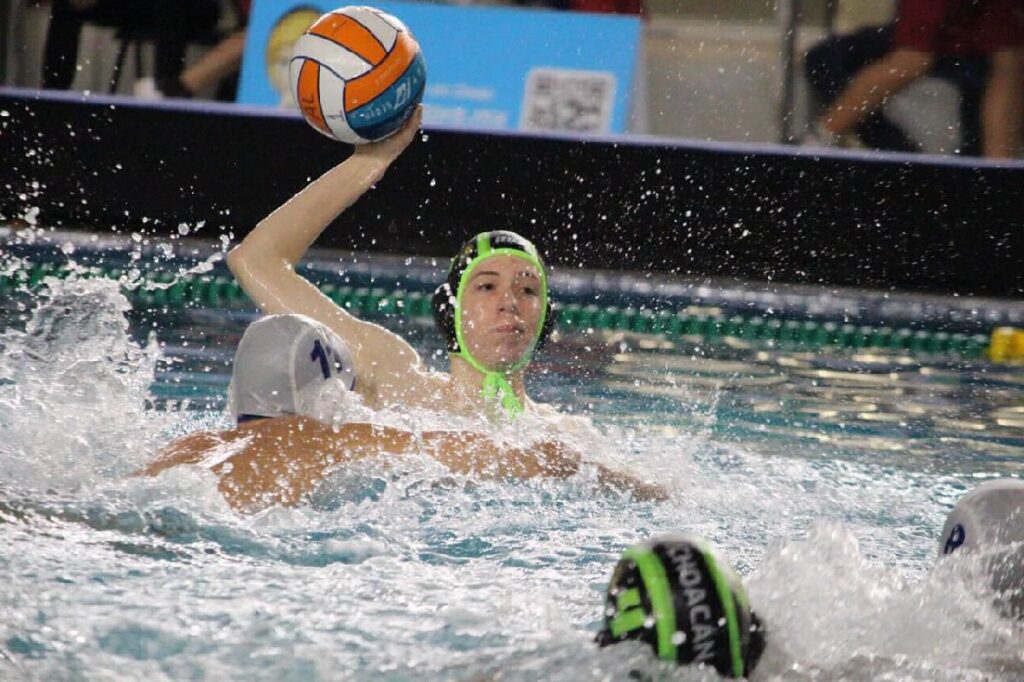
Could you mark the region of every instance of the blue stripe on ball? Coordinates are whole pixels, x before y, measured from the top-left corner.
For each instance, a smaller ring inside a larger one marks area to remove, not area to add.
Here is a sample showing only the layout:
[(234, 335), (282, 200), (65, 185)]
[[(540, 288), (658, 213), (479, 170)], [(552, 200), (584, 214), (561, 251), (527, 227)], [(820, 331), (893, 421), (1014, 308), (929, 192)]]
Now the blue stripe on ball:
[(425, 62), (420, 52), (413, 60), (402, 75), (388, 88), (370, 102), (348, 113), (346, 118), (349, 125), (356, 134), (367, 140), (378, 140), (396, 131), (408, 118), (423, 96), (426, 79)]

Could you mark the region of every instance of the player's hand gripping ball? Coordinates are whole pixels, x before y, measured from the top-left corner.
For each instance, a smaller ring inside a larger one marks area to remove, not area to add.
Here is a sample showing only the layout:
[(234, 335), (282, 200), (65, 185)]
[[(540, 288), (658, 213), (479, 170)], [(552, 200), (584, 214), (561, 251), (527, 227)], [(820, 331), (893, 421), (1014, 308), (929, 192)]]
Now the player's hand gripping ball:
[(316, 21), (295, 44), (289, 70), (292, 92), (307, 122), (320, 132), (336, 140), (353, 144), (373, 142), (387, 137), (400, 129), (422, 99), (426, 80), (426, 67), (419, 45), (404, 24), (395, 17), (370, 7), (350, 6), (329, 12)]

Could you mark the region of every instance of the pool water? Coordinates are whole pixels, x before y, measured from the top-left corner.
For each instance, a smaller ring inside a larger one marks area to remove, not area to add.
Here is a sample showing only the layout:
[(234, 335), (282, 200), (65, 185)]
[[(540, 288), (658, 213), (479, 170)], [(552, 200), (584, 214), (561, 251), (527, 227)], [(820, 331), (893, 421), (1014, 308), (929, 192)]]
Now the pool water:
[[(537, 680), (620, 680), (636, 669), (663, 679), (714, 679), (710, 672), (659, 665), (638, 645), (595, 649), (605, 584), (621, 550), (661, 531), (697, 533), (712, 540), (745, 577), (754, 605), (769, 626), (769, 649), (755, 677), (762, 679), (1020, 679), (1024, 674), (1024, 629), (997, 614), (974, 565), (961, 559), (933, 567), (942, 521), (960, 494), (989, 478), (1020, 475), (1024, 441), (1024, 369), (971, 360), (873, 350), (797, 349), (729, 340), (716, 342), (586, 329), (562, 333), (539, 357), (528, 384), (534, 397), (592, 418), (601, 436), (586, 443), (588, 456), (670, 488), (666, 503), (638, 502), (599, 490), (586, 472), (569, 481), (475, 481), (451, 475), (430, 461), (368, 462), (334, 475), (302, 506), (241, 517), (226, 506), (208, 473), (181, 467), (153, 480), (127, 477), (174, 435), (229, 425), (223, 407), (234, 344), (255, 312), (247, 306), (135, 308), (112, 280), (48, 279), (48, 289), (0, 293), (0, 559), (6, 579), (0, 624), (0, 679)], [(105, 258), (180, 270), (207, 266), (181, 243), (159, 260), (142, 251), (144, 241), (96, 244), (86, 237), (6, 236), (0, 270), (24, 267), (27, 258)], [(412, 341), (428, 362), (443, 367), (439, 340), (425, 319), (381, 318)], [(366, 266), (366, 257), (345, 255), (351, 271)], [(369, 261), (386, 270), (388, 258)]]

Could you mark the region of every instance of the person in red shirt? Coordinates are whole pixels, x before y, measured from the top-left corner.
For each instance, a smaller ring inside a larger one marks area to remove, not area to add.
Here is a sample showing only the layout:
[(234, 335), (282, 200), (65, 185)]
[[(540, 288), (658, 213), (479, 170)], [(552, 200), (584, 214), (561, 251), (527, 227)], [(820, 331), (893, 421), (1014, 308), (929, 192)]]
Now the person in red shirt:
[(899, 0), (891, 47), (886, 54), (859, 71), (818, 121), (824, 129), (834, 134), (846, 134), (880, 108), (889, 97), (930, 72), (940, 57), (975, 57), (980, 55), (988, 57), (988, 72), (981, 103), (982, 155), (992, 158), (1009, 158), (1019, 154), (1024, 135), (1024, 0)]
[(582, 11), (596, 13), (644, 14), (644, 0), (512, 0), (517, 5), (543, 7), (554, 9)]
[(644, 10), (644, 6), (643, 0), (569, 0), (569, 7), (574, 10), (581, 11), (599, 13), (642, 14)]

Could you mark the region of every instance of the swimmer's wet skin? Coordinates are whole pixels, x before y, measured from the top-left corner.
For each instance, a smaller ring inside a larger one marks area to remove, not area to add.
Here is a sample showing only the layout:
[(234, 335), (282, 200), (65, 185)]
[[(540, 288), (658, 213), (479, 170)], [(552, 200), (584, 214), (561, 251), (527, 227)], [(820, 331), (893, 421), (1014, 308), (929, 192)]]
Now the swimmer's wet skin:
[[(344, 340), (324, 325), (302, 315), (271, 315), (255, 321), (247, 328), (237, 348), (227, 402), (238, 426), (225, 431), (195, 433), (170, 443), (142, 474), (153, 475), (173, 466), (188, 464), (204, 466), (219, 476), (219, 488), (233, 508), (252, 512), (274, 504), (291, 505), (300, 503), (330, 472), (355, 461), (380, 456), (398, 456), (418, 452), (436, 460), (455, 473), (490, 479), (548, 477), (565, 479), (577, 473), (584, 459), (574, 448), (558, 441), (537, 442), (525, 447), (500, 445), (483, 433), (457, 431), (438, 431), (419, 434), (364, 422), (345, 422), (345, 395), (350, 396), (357, 378), (351, 352)], [(602, 487), (644, 500), (661, 500), (668, 496), (663, 489), (595, 463), (598, 481)]]
[[(153, 463), (138, 473), (152, 476), (174, 466), (190, 464), (206, 467), (219, 476), (218, 488), (232, 507), (243, 512), (254, 512), (273, 505), (293, 505), (301, 503), (327, 475), (349, 463), (380, 456), (399, 456), (418, 451), (431, 456), (453, 472), (483, 479), (523, 479), (536, 477), (567, 478), (578, 472), (581, 462), (580, 454), (558, 442), (542, 442), (523, 448), (500, 446), (485, 435), (479, 433), (443, 431), (418, 434), (369, 423), (348, 423), (334, 429), (308, 417), (289, 415), (248, 421), (228, 431), (194, 433), (173, 442), (164, 449)], [(663, 500), (667, 495), (661, 487), (641, 482), (633, 477), (598, 466), (598, 482), (606, 489), (642, 500)]]

